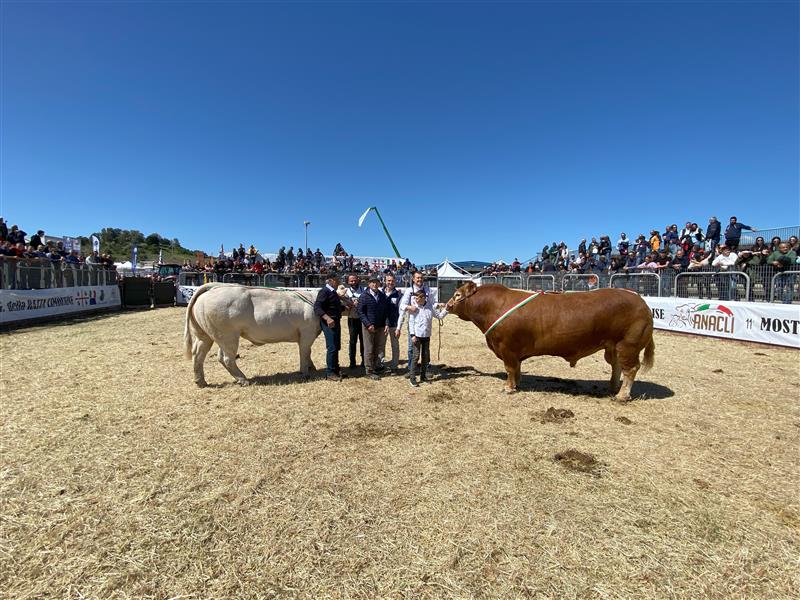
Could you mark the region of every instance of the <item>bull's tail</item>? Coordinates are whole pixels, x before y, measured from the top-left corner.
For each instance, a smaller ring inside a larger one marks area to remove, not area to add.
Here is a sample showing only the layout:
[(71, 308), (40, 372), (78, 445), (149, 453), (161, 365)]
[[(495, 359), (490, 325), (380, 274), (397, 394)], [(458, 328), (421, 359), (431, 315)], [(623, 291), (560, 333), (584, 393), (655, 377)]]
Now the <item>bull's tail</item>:
[(650, 339), (645, 349), (645, 350), (642, 362), (642, 372), (645, 372), (652, 368), (654, 364), (655, 352), (655, 345), (653, 337), (652, 331), (651, 329)]
[(193, 313), (194, 305), (198, 297), (219, 284), (213, 283), (208, 283), (196, 289), (188, 305), (186, 314), (184, 336), (184, 354), (187, 359), (192, 359), (193, 338), (192, 327), (192, 323), (195, 327), (199, 327)]

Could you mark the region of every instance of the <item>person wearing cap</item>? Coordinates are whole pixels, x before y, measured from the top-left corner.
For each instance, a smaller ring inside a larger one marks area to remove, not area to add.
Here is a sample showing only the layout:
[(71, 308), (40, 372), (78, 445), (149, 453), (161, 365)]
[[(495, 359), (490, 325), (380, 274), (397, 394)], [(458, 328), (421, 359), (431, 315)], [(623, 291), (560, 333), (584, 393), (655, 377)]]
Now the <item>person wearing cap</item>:
[[(430, 340), (432, 329), (432, 322), (433, 318), (443, 319), (447, 314), (446, 308), (441, 311), (430, 305), (428, 296), (424, 290), (419, 290), (414, 295), (414, 302), (416, 306), (416, 311), (409, 313), (408, 327), (411, 337), (413, 351), (409, 371), (409, 378), (411, 387), (419, 387), (416, 380), (417, 362), (419, 361), (420, 382), (428, 382), (427, 371), (430, 360)], [(399, 332), (399, 323), (395, 332)]]
[(319, 317), (326, 344), (326, 365), (327, 379), (331, 381), (341, 381), (341, 376), (339, 362), (339, 353), (341, 346), (341, 328), (340, 323), (342, 311), (342, 305), (337, 290), (339, 283), (339, 276), (332, 273), (326, 280), (326, 284), (319, 290), (314, 306), (314, 313)]
[(379, 360), (379, 353), (385, 347), (386, 335), (388, 331), (387, 317), (388, 309), (388, 299), (379, 288), (380, 280), (376, 277), (371, 277), (368, 282), (368, 288), (360, 297), (358, 305), (358, 314), (362, 324), (362, 330), (364, 345), (364, 355), (367, 378), (375, 380), (379, 379), (378, 373), (384, 370)]

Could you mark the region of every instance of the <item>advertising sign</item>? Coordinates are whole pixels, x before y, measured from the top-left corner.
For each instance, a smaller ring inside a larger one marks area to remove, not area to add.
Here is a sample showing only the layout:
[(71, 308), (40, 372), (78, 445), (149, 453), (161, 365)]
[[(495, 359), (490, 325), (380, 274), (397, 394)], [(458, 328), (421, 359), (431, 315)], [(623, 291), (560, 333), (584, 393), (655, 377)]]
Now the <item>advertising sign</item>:
[(121, 306), (119, 290), (117, 285), (29, 290), (0, 290), (0, 323), (6, 323), (72, 313), (85, 312), (105, 308), (117, 308)]
[(795, 305), (673, 298), (643, 297), (653, 313), (654, 326), (658, 329), (785, 346), (796, 348), (800, 348), (800, 306)]

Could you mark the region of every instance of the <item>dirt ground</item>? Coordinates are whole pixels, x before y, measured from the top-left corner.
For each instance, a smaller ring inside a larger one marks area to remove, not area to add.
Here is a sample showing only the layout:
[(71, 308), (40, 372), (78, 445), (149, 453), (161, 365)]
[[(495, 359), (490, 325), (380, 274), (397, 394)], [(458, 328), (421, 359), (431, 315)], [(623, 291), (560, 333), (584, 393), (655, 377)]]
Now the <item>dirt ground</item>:
[[(523, 363), (522, 392), (509, 397), (502, 392), (503, 370), (474, 326), (449, 316), (443, 329), (441, 360), (436, 360), (436, 328), (432, 342), (433, 362), (441, 365), (432, 383), (413, 390), (401, 376), (327, 382), (318, 374), (306, 382), (299, 377), (296, 345), (255, 346), (243, 341), (239, 366), (259, 384), (240, 388), (211, 353), (206, 367), (207, 389), (196, 389), (181, 347), (185, 308), (171, 308), (33, 327), (0, 335), (0, 597), (9, 598), (541, 598), (796, 598), (800, 593), (800, 370), (797, 350), (731, 344), (710, 338), (657, 334), (656, 367), (633, 386), (637, 400), (621, 406), (605, 396), (609, 369), (598, 353), (571, 369), (564, 360), (543, 356)], [(320, 335), (312, 352), (317, 367), (324, 366), (324, 341)]]

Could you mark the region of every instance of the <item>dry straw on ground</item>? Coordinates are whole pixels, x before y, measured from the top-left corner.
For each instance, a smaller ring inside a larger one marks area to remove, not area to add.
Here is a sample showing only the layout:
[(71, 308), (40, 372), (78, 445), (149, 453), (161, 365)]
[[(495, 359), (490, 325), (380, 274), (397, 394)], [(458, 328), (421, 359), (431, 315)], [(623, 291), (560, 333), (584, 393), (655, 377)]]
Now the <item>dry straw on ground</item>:
[[(0, 336), (2, 395), (0, 416), (0, 595), (9, 598), (202, 598), (263, 597), (342, 598), (587, 598), (678, 597), (797, 598), (800, 548), (798, 352), (658, 333), (656, 368), (633, 387), (640, 399), (627, 405), (613, 404), (604, 392), (609, 371), (600, 354), (581, 361), (575, 370), (559, 359), (544, 357), (525, 362), (521, 394), (502, 394), (502, 368), (473, 326), (448, 317), (443, 333), (443, 368), (433, 384), (413, 389), (397, 375), (377, 382), (350, 378), (339, 384), (292, 375), (299, 363), (295, 345), (241, 346), (240, 366), (260, 384), (242, 389), (210, 355), (206, 371), (210, 389), (196, 389), (181, 347), (184, 309), (174, 308), (29, 328)], [(569, 468), (579, 454), (596, 460), (587, 471)], [(324, 365), (322, 337), (313, 346), (316, 365)]]

